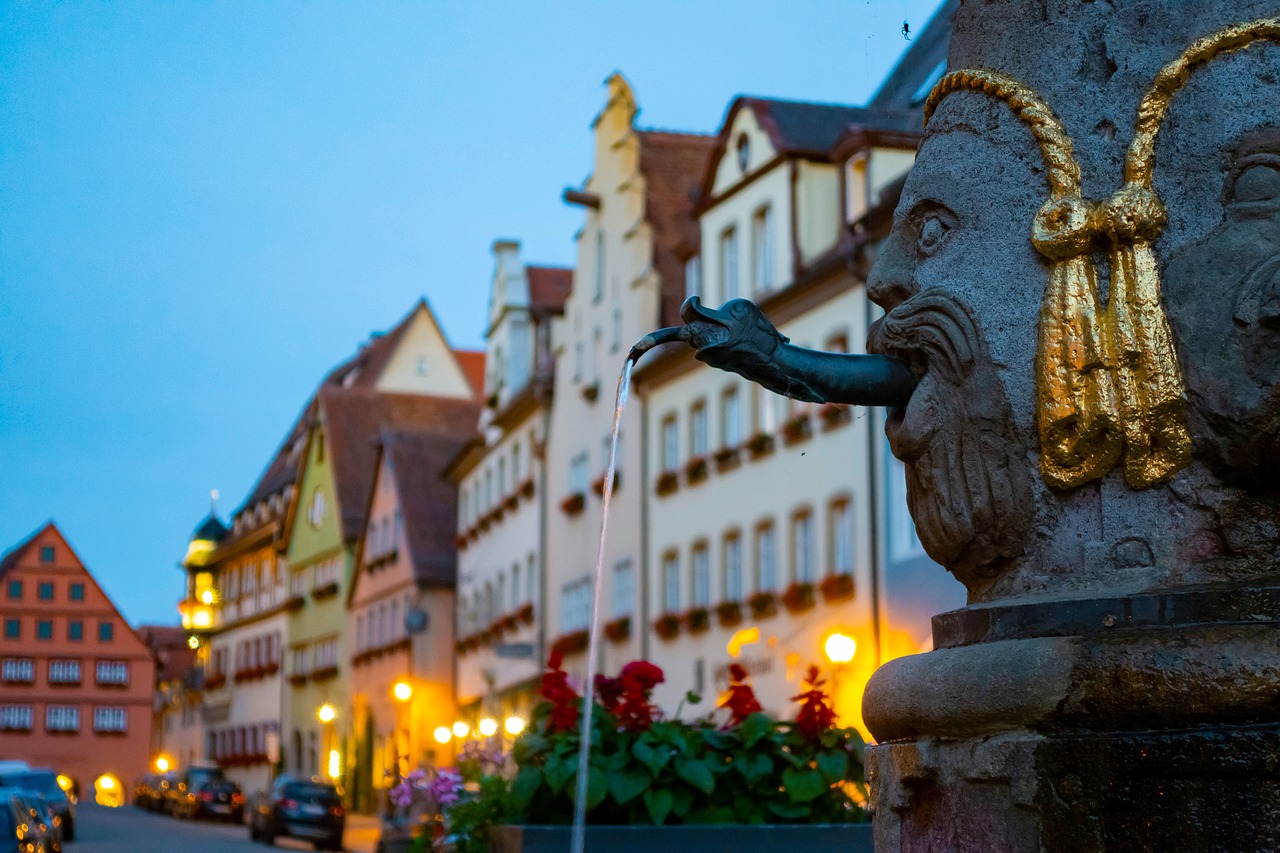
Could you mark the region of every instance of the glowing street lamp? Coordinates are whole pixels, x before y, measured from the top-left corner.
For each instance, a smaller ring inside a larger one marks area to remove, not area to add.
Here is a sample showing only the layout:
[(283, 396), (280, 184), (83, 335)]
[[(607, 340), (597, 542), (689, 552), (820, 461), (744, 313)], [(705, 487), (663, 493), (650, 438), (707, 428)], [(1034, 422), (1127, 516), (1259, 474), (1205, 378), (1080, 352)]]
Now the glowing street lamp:
[(395, 683), (392, 690), (394, 698), (401, 703), (406, 702), (411, 699), (413, 691), (411, 686), (407, 681), (401, 680)]
[(452, 737), (452, 732), (450, 728), (442, 725), (435, 729), (433, 735), (436, 742), (443, 744), (447, 743)]
[(513, 737), (518, 735), (526, 728), (526, 721), (521, 717), (517, 715), (513, 715), (506, 718), (505, 723), (505, 731)]
[(317, 718), (321, 723), (328, 724), (333, 722), (337, 715), (335, 707), (329, 703), (324, 703), (316, 710)]
[(465, 738), (470, 732), (470, 728), (468, 724), (462, 721), (456, 721), (452, 727), (452, 732), (454, 736), (460, 739)]
[(848, 664), (856, 654), (856, 641), (851, 637), (840, 632), (836, 632), (828, 636), (824, 645), (824, 652), (829, 661), (834, 664)]
[(495, 719), (486, 717), (481, 720), (478, 727), (481, 735), (485, 737), (491, 737), (497, 733), (499, 725)]
[(162, 755), (155, 759), (155, 766), (158, 772), (165, 773), (170, 769), (171, 764), (168, 758)]

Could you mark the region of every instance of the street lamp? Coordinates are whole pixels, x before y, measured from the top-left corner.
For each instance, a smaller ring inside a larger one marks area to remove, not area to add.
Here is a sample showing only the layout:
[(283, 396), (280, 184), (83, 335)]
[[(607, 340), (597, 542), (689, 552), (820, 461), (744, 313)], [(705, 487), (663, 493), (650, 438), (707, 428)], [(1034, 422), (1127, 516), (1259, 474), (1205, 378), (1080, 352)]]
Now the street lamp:
[(458, 721), (452, 725), (452, 732), (454, 736), (460, 739), (465, 738), (470, 732), (470, 727), (466, 722)]
[(856, 639), (839, 632), (835, 632), (828, 636), (824, 645), (824, 652), (830, 662), (837, 665), (849, 663), (856, 654)]
[(154, 763), (158, 772), (165, 773), (169, 770), (171, 765), (169, 759), (163, 755), (156, 758)]
[(485, 737), (491, 737), (497, 733), (499, 727), (497, 721), (492, 718), (487, 717), (480, 720), (478, 727), (480, 734)]
[(395, 739), (396, 747), (396, 773), (402, 779), (409, 769), (410, 743), (410, 728), (408, 722), (405, 718), (409, 710), (407, 705), (413, 694), (412, 685), (406, 680), (402, 679), (395, 682), (392, 688), (392, 695), (398, 704), (396, 716), (397, 720), (397, 731)]
[(316, 715), (319, 722), (324, 725), (324, 749), (327, 760), (325, 769), (330, 777), (336, 780), (340, 774), (341, 768), (340, 756), (338, 750), (332, 747), (332, 735), (333, 723), (337, 715), (337, 711), (333, 704), (326, 702), (317, 708)]
[(518, 735), (526, 728), (526, 721), (521, 717), (517, 715), (513, 715), (506, 718), (504, 727), (507, 733), (513, 737)]
[(442, 725), (435, 729), (433, 735), (437, 743), (444, 744), (448, 742), (452, 736), (452, 732), (450, 728)]
[(333, 722), (337, 715), (335, 707), (329, 703), (323, 703), (316, 711), (317, 718), (320, 722), (327, 725)]
[(393, 687), (393, 695), (397, 701), (403, 703), (412, 698), (413, 688), (406, 680), (400, 680), (395, 683)]

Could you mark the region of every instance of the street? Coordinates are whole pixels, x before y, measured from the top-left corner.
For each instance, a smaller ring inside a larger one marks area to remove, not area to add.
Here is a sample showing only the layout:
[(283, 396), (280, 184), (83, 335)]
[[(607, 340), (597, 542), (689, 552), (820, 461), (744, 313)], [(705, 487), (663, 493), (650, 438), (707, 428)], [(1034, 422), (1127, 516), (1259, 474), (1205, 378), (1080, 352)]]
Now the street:
[[(232, 853), (265, 850), (264, 846), (250, 842), (246, 826), (221, 823), (182, 821), (126, 806), (113, 809), (82, 801), (76, 812), (77, 840), (65, 846), (68, 853)], [(370, 817), (352, 816), (348, 819), (345, 849), (354, 853), (371, 853), (377, 836), (376, 824)], [(311, 844), (292, 839), (281, 839), (276, 843), (279, 849), (311, 850)]]

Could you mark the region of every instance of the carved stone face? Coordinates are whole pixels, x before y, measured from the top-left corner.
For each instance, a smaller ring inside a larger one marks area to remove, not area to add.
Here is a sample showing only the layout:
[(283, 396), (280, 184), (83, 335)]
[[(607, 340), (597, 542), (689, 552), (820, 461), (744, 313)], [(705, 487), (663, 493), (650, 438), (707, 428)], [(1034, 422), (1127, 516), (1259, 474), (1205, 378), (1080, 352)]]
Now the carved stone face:
[(1245, 134), (1231, 150), (1223, 196), (1223, 220), (1207, 237), (1178, 251), (1169, 261), (1164, 284), (1170, 319), (1177, 336), (1198, 447), (1223, 478), (1237, 484), (1274, 490), (1280, 469), (1280, 130), (1272, 128)]
[(906, 464), (908, 503), (926, 551), (973, 590), (1021, 554), (1035, 519), (1034, 468), (1026, 443), (1032, 424), (1018, 422), (1014, 410), (1030, 411), (1038, 302), (1045, 273), (1032, 254), (1027, 234), (1044, 183), (1030, 168), (971, 133), (953, 129), (927, 138), (906, 183), (891, 234), (868, 279), (869, 296), (889, 313), (871, 330), (870, 349), (907, 359), (922, 378), (907, 407), (890, 412), (886, 428), (892, 451)]

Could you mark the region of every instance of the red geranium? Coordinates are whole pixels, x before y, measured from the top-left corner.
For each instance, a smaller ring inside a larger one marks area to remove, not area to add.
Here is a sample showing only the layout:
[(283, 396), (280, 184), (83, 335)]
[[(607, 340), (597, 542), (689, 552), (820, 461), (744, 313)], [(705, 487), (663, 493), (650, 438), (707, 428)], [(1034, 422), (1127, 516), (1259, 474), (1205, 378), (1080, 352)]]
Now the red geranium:
[(552, 705), (549, 721), (549, 727), (552, 732), (572, 731), (577, 727), (581, 699), (568, 683), (566, 674), (562, 668), (562, 655), (559, 649), (553, 649), (548, 659), (547, 670), (543, 675), (540, 695)]
[(596, 674), (594, 681), (594, 686), (597, 702), (603, 707), (612, 713), (617, 714), (617, 708), (622, 692), (621, 678), (610, 678), (602, 674)]
[(749, 714), (763, 711), (762, 707), (759, 703), (750, 685), (746, 683), (748, 673), (741, 665), (734, 663), (729, 667), (730, 681), (729, 692), (719, 707), (729, 709), (730, 713), (729, 727), (735, 727), (744, 721)]
[(800, 702), (801, 706), (796, 718), (796, 728), (811, 739), (816, 739), (820, 733), (832, 727), (836, 719), (836, 714), (827, 701), (827, 694), (821, 688), (825, 681), (819, 677), (819, 667), (811, 664), (806, 681), (807, 689), (791, 699)]
[(632, 731), (646, 730), (661, 713), (650, 703), (649, 698), (653, 687), (665, 681), (665, 676), (660, 668), (646, 661), (636, 661), (625, 665), (619, 676), (611, 679), (601, 675), (596, 675), (595, 686), (600, 704), (612, 713), (618, 720), (620, 727)]

